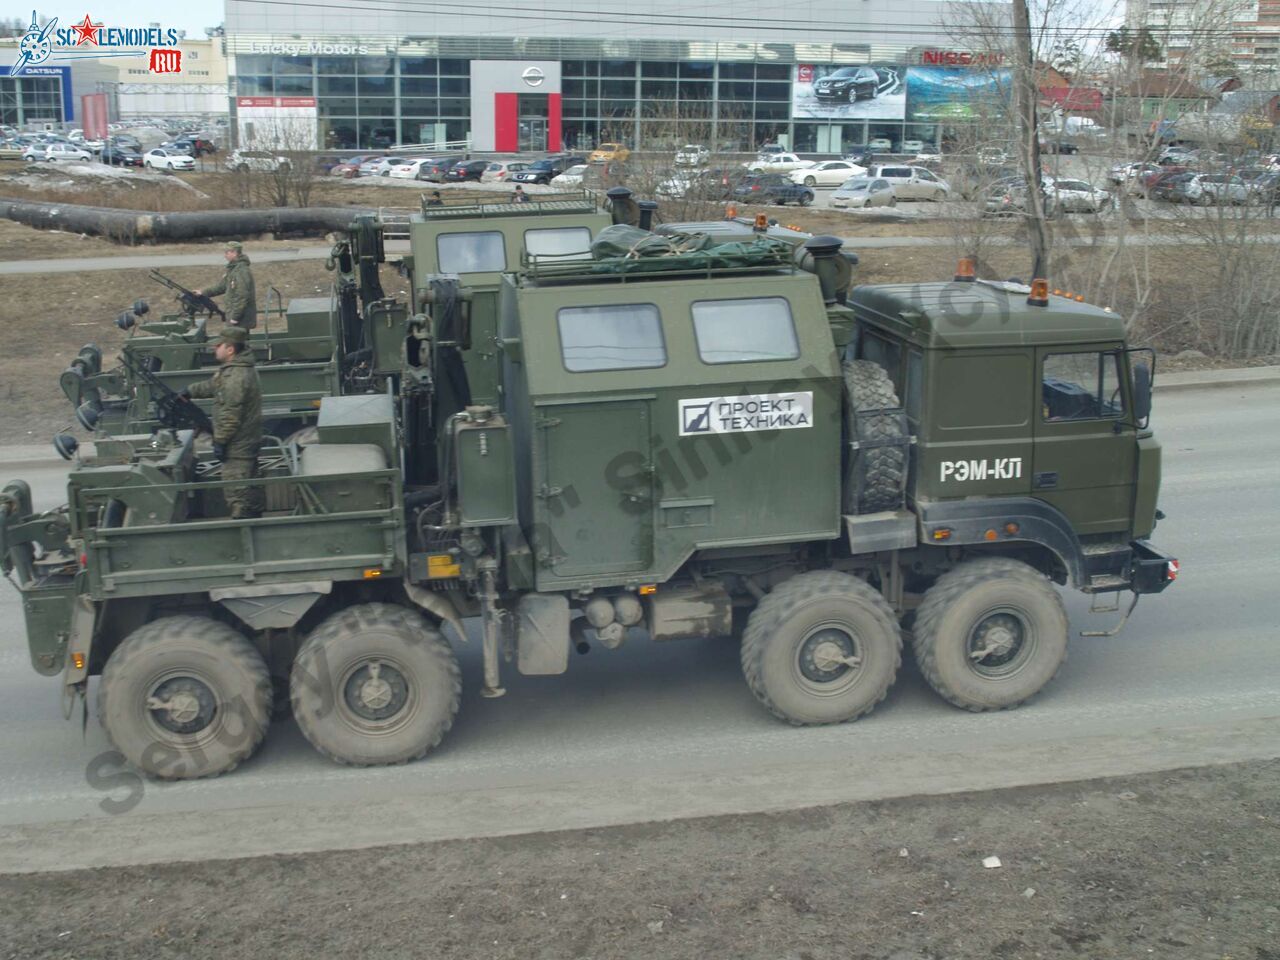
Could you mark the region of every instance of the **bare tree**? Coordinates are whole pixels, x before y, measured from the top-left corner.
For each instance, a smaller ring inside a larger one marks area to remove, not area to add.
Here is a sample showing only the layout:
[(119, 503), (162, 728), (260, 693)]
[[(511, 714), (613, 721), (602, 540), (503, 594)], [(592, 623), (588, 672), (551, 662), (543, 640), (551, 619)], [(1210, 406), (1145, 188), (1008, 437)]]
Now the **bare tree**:
[(254, 122), (252, 137), (243, 144), (244, 165), (236, 173), (240, 176), (244, 195), (254, 203), (266, 203), (276, 206), (308, 207), (319, 176), (316, 161), (316, 135), (314, 117), (281, 116), (265, 122)]
[[(732, 102), (721, 102), (713, 117), (711, 105), (700, 102), (653, 101), (643, 105), (639, 124), (645, 150), (633, 152), (626, 164), (609, 170), (607, 185), (626, 185), (639, 197), (654, 197), (661, 203), (661, 216), (667, 220), (697, 220), (723, 217), (733, 187), (745, 171), (741, 159), (721, 149), (725, 142), (721, 131), (740, 122), (742, 111)], [(675, 153), (685, 145), (703, 145), (708, 151), (708, 161), (697, 165), (675, 166)], [(631, 129), (635, 123), (625, 118), (619, 125)]]

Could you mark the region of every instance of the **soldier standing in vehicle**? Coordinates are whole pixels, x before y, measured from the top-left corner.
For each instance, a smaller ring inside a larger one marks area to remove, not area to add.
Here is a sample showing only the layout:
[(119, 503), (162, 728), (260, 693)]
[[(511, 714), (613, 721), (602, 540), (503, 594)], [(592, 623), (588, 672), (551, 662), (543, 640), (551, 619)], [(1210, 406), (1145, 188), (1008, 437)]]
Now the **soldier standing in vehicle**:
[[(258, 453), (262, 438), (262, 395), (252, 353), (248, 345), (248, 332), (242, 328), (227, 326), (215, 344), (215, 355), (221, 365), (212, 378), (191, 384), (181, 394), (186, 400), (213, 398), (213, 456), (222, 462), (222, 481), (241, 481), (256, 478), (258, 474)], [(261, 517), (263, 497), (261, 488), (256, 486), (223, 488), (230, 515), (234, 519)]]
[(225, 277), (213, 287), (195, 291), (198, 295), (215, 296), (226, 294), (225, 308), (226, 323), (249, 330), (256, 327), (257, 317), (255, 287), (249, 259), (244, 253), (242, 244), (236, 240), (225, 243), (224, 254), (227, 263)]

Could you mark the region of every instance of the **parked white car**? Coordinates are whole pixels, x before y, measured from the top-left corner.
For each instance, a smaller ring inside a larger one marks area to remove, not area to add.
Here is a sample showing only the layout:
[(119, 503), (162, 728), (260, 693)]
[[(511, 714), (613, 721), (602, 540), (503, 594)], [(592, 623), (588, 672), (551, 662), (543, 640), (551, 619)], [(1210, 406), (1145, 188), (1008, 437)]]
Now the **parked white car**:
[(806, 168), (813, 166), (815, 161), (803, 160), (793, 153), (780, 152), (775, 154), (761, 155), (755, 160), (747, 164), (747, 171), (755, 173), (789, 173), (794, 170)]
[[(1044, 176), (1042, 180), (1042, 192), (1046, 215), (1053, 217), (1072, 212), (1097, 213), (1112, 207), (1114, 200), (1110, 193), (1081, 180)], [(1016, 177), (995, 182), (988, 190), (984, 204), (987, 215), (1024, 214), (1030, 207), (1025, 181)]]
[(480, 179), (482, 183), (504, 182), (510, 179), (513, 174), (527, 168), (531, 164), (526, 161), (496, 161), (489, 164), (483, 172)]
[(144, 167), (150, 169), (191, 171), (195, 169), (195, 161), (191, 156), (159, 148), (147, 152), (144, 156)]
[[(242, 172), (251, 170), (263, 172), (271, 172), (288, 168), (290, 164), (289, 158), (264, 151), (235, 150), (226, 160), (229, 169)], [(173, 153), (177, 151), (167, 151)]]
[(34, 144), (26, 148), (22, 156), (23, 160), (34, 162), (78, 162), (92, 159), (92, 154), (87, 150), (71, 144), (54, 143), (49, 145), (39, 144)]
[(588, 170), (588, 165), (584, 164), (579, 164), (569, 168), (562, 173), (551, 179), (550, 184), (556, 186), (566, 187), (575, 186), (580, 186), (583, 182)]
[(1005, 166), (1012, 162), (1012, 153), (1003, 146), (988, 145), (980, 148), (977, 153), (977, 158), (979, 163), (992, 166)]
[(1114, 165), (1109, 171), (1108, 180), (1114, 184), (1120, 185), (1128, 181), (1161, 171), (1162, 167), (1156, 164), (1148, 162), (1131, 162)]
[(893, 207), (897, 202), (893, 185), (887, 180), (883, 178), (855, 177), (842, 184), (830, 197), (830, 207), (838, 209), (859, 209), (875, 207)]
[(891, 152), (893, 148), (892, 140), (884, 137), (878, 137), (871, 139), (868, 143), (868, 149), (874, 152)]
[(1242, 178), (1234, 175), (1216, 174), (1199, 174), (1190, 179), (1183, 188), (1187, 202), (1205, 205), (1220, 204), (1242, 205), (1247, 203), (1260, 201), (1261, 195), (1251, 192)]
[(872, 165), (867, 174), (869, 177), (887, 179), (893, 186), (896, 199), (901, 201), (912, 200), (925, 200), (942, 201), (948, 199), (951, 193), (949, 184), (932, 172), (922, 167), (903, 164)]
[(406, 161), (391, 168), (388, 175), (394, 179), (420, 179), (420, 170), (425, 163), (433, 162), (431, 158), (417, 158)]
[[(1085, 212), (1096, 213), (1111, 207), (1114, 202), (1112, 195), (1107, 191), (1082, 180), (1046, 178), (1047, 196), (1049, 200), (1051, 213)], [(1241, 189), (1243, 194), (1243, 183)]]
[(819, 161), (812, 166), (795, 170), (789, 174), (789, 178), (796, 183), (811, 187), (816, 186), (838, 186), (851, 178), (865, 175), (867, 171), (864, 167), (846, 160)]
[(677, 166), (700, 166), (709, 163), (710, 157), (710, 150), (702, 144), (686, 144), (676, 152), (674, 161)]
[(409, 158), (389, 156), (371, 159), (362, 163), (357, 173), (358, 177), (374, 176), (387, 177), (393, 168), (407, 163)]
[(901, 145), (901, 153), (908, 155), (915, 155), (923, 153), (925, 149), (925, 145), (923, 141), (918, 139), (905, 139)]
[(695, 171), (687, 170), (685, 171), (677, 171), (670, 177), (658, 183), (655, 188), (655, 194), (660, 197), (673, 198), (682, 198), (687, 194), (693, 185), (698, 182)]

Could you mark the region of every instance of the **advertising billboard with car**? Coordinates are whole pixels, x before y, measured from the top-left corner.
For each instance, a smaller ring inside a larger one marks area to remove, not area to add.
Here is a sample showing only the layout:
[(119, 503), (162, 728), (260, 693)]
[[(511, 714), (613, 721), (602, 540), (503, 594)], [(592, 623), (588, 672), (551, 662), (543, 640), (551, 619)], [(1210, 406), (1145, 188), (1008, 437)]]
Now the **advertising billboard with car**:
[(906, 109), (906, 96), (904, 78), (905, 69), (902, 65), (875, 64), (852, 66), (797, 64), (792, 89), (792, 113), (794, 118), (902, 120)]
[(1004, 69), (987, 69), (913, 66), (906, 70), (906, 120), (929, 122), (953, 120), (969, 120), (1003, 116), (1008, 110), (1012, 90), (1010, 70)]

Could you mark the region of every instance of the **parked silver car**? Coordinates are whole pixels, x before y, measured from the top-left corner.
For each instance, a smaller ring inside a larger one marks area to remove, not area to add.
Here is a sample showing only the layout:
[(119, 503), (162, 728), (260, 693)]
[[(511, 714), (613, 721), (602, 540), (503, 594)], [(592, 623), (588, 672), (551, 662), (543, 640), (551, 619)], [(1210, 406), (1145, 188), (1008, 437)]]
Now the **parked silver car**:
[(830, 207), (837, 209), (861, 209), (875, 207), (894, 207), (897, 202), (893, 185), (886, 178), (854, 177), (846, 181), (830, 197)]

